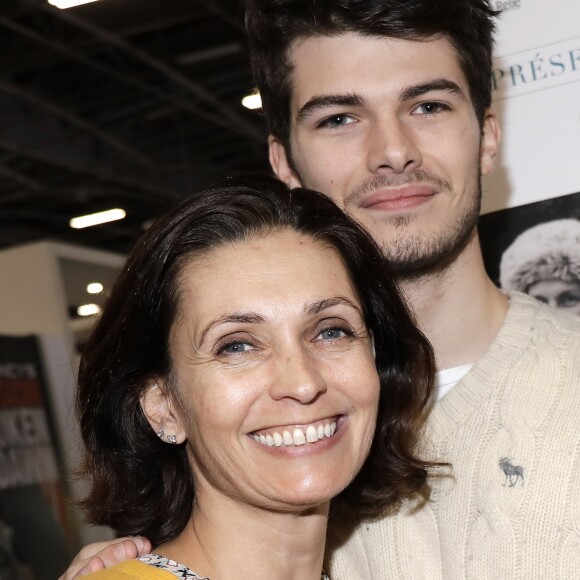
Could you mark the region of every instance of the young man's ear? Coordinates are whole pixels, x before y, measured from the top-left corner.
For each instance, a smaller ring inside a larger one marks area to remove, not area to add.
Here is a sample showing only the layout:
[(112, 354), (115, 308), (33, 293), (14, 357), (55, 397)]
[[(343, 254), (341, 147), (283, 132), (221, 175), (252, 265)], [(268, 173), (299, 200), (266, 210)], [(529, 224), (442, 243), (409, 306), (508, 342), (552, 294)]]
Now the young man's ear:
[(140, 396), (140, 404), (144, 414), (153, 430), (162, 441), (166, 443), (175, 444), (183, 443), (186, 438), (185, 433), (182, 428), (179, 418), (174, 409), (174, 403), (170, 393), (165, 383), (161, 381), (150, 382)]
[(501, 136), (501, 132), (495, 112), (490, 107), (486, 113), (483, 121), (482, 132), (481, 149), (480, 153), (481, 159), (481, 174), (484, 175), (491, 173), (495, 165), (495, 160), (498, 152)]
[(298, 176), (289, 163), (285, 147), (283, 145), (277, 138), (272, 135), (268, 135), (269, 157), (270, 164), (276, 176), (290, 188), (302, 187), (302, 184)]

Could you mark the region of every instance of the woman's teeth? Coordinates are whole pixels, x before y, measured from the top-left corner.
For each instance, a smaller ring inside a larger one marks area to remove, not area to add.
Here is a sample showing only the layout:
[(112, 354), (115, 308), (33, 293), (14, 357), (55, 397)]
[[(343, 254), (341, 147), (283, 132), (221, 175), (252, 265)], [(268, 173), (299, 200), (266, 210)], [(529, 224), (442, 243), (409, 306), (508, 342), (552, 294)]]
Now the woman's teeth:
[(336, 431), (336, 421), (332, 421), (317, 426), (311, 425), (305, 428), (296, 428), (292, 431), (284, 430), (282, 432), (272, 431), (267, 433), (255, 434), (252, 435), (253, 439), (258, 442), (269, 447), (292, 446), (299, 446), (316, 442), (323, 439), (332, 437)]

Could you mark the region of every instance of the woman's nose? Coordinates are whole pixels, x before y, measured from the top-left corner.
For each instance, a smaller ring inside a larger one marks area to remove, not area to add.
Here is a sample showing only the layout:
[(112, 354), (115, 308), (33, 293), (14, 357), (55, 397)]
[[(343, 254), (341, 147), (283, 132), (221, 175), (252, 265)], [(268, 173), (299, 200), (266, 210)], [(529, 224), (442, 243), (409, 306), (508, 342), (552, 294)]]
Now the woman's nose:
[(290, 353), (284, 354), (278, 364), (276, 375), (273, 379), (271, 389), (271, 394), (274, 399), (279, 400), (285, 398), (293, 399), (303, 404), (311, 403), (327, 390), (327, 384), (319, 362), (311, 355), (303, 349), (295, 349)]

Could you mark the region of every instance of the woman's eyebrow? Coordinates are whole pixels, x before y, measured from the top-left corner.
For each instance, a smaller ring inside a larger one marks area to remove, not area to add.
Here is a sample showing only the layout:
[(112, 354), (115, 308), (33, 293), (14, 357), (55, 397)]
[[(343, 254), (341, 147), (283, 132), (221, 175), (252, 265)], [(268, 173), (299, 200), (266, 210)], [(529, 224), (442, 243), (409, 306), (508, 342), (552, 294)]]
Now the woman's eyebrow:
[(200, 336), (200, 345), (209, 331), (215, 327), (220, 325), (232, 323), (259, 323), (264, 321), (264, 318), (258, 314), (250, 312), (251, 313), (233, 313), (216, 319), (212, 321), (206, 326), (204, 328)]
[(311, 97), (298, 111), (296, 117), (297, 121), (302, 121), (315, 111), (321, 109), (337, 106), (355, 107), (364, 105), (364, 99), (359, 95), (351, 93), (349, 94), (341, 94), (319, 95)]
[[(248, 323), (252, 324), (264, 322), (264, 317), (256, 313), (250, 312), (248, 313), (234, 313), (223, 316), (211, 321), (210, 323), (206, 325), (201, 333), (199, 342), (201, 343), (208, 332), (217, 326), (232, 323)], [(308, 315), (313, 315), (333, 306), (341, 304), (348, 306), (354, 309), (358, 312), (362, 312), (356, 304), (346, 297), (334, 297), (314, 302), (308, 305), (305, 310)]]
[(354, 309), (358, 312), (362, 314), (360, 307), (346, 297), (334, 297), (312, 303), (307, 306), (306, 311), (307, 315), (314, 315), (326, 309), (340, 304), (345, 305)]

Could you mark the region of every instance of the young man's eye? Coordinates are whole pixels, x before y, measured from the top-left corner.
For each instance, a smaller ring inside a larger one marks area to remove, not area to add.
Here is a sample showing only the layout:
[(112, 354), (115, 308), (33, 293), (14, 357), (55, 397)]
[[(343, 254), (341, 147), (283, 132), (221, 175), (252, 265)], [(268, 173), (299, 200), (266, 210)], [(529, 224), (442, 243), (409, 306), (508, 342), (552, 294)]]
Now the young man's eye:
[(317, 124), (318, 128), (335, 128), (344, 126), (354, 122), (355, 121), (350, 115), (342, 114), (338, 114), (324, 119)]
[(442, 103), (436, 102), (427, 102), (419, 105), (412, 111), (416, 114), (425, 115), (430, 115), (449, 110), (449, 106)]

